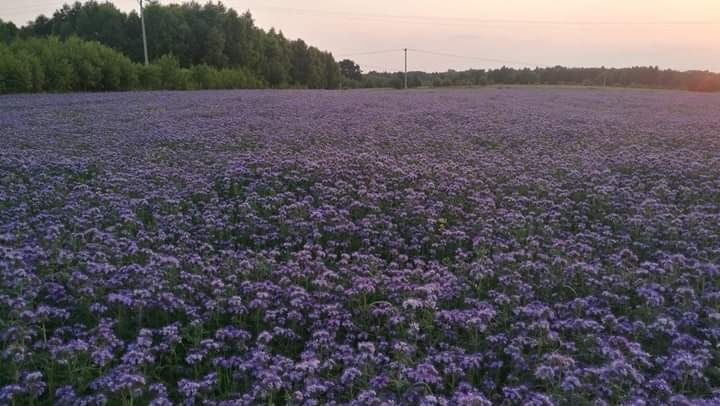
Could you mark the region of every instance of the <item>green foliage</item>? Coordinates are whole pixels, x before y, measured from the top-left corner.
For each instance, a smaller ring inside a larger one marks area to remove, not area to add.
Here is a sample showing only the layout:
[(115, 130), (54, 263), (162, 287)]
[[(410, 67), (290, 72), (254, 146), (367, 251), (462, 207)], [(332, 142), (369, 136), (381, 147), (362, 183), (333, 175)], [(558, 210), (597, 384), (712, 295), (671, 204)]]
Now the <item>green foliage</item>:
[(16, 38), (19, 34), (19, 29), (11, 22), (5, 22), (0, 18), (0, 43), (7, 43), (11, 41)]
[[(145, 9), (149, 56), (154, 65), (147, 67), (136, 65), (144, 61), (140, 17), (136, 12), (124, 13), (111, 3), (91, 0), (62, 6), (49, 18), (41, 16), (19, 30), (13, 23), (0, 21), (0, 43), (9, 44), (10, 51), (5, 50), (0, 65), (0, 92), (153, 89), (182, 89), (272, 87), (314, 88), (403, 87), (404, 79), (401, 72), (371, 72), (364, 74), (355, 61), (347, 60), (336, 63), (332, 55), (307, 44), (302, 39), (288, 40), (280, 31), (259, 29), (249, 12), (238, 13), (219, 2), (170, 4), (164, 5), (154, 0), (148, 2)], [(533, 84), (670, 88), (703, 91), (720, 91), (720, 74), (704, 71), (681, 72), (650, 67), (637, 67), (617, 69), (556, 67), (518, 69), (507, 67), (431, 73), (408, 72), (408, 87), (435, 86), (479, 86), (497, 84)], [(41, 38), (51, 44), (22, 42), (20, 51), (15, 44), (20, 37), (28, 41)]]
[(138, 77), (139, 87), (143, 89), (150, 90), (157, 90), (162, 89), (162, 78), (161, 69), (158, 65), (154, 64), (146, 66), (142, 65), (137, 67), (138, 73)]
[[(541, 85), (566, 85), (636, 87), (680, 89), (698, 91), (720, 91), (720, 74), (706, 71), (692, 71), (682, 72), (670, 70), (661, 70), (657, 67), (605, 68), (569, 68), (558, 66), (554, 67), (531, 69), (527, 68), (519, 69), (503, 67), (497, 69), (456, 71), (452, 70), (436, 73), (408, 72), (408, 87), (423, 86), (445, 87), (452, 86), (479, 86), (495, 84), (522, 85), (532, 84)], [(402, 72), (373, 72), (363, 75), (362, 87), (401, 87)]]
[[(333, 55), (305, 45), (302, 40), (290, 41), (274, 30), (265, 31), (255, 26), (250, 12), (239, 14), (220, 3), (209, 2), (203, 5), (195, 2), (163, 5), (156, 1), (149, 1), (145, 9), (149, 57), (169, 69), (168, 61), (159, 61), (165, 55), (174, 55), (181, 69), (201, 65), (220, 70), (230, 68), (244, 73), (222, 73), (222, 78), (238, 86), (266, 84), (275, 87), (337, 88), (340, 84), (338, 65), (326, 63)], [(63, 40), (76, 36), (85, 40), (98, 42), (122, 53), (137, 63), (143, 62), (140, 16), (135, 12), (125, 14), (109, 2), (100, 3), (93, 0), (83, 3), (77, 2), (72, 5), (65, 5), (49, 18), (41, 16), (20, 30), (23, 37), (39, 37), (56, 36)], [(180, 69), (170, 69), (178, 74), (165, 84), (155, 84), (154, 73), (146, 70), (139, 75), (153, 84), (152, 88), (169, 86), (173, 88), (210, 87), (209, 76), (199, 71), (190, 73), (190, 78)], [(203, 85), (189, 82), (195, 74), (200, 74)], [(97, 80), (97, 72), (88, 71), (92, 76), (89, 81)], [(0, 22), (0, 39), (3, 38), (3, 26)]]
[(262, 88), (268, 86), (264, 81), (241, 69), (223, 69), (218, 71), (213, 71), (211, 85), (207, 88), (216, 89), (228, 89), (251, 88)]
[(5, 46), (0, 46), (0, 92), (15, 92), (30, 91), (32, 88), (32, 71), (24, 54), (13, 55)]
[(132, 62), (128, 57), (97, 42), (84, 41), (76, 37), (71, 37), (64, 41), (56, 37), (41, 38), (19, 39), (6, 46), (0, 43), (0, 93), (86, 91), (149, 90), (167, 89), (178, 90), (236, 88), (255, 88), (267, 86), (265, 82), (254, 74), (241, 68), (233, 68), (217, 69), (207, 65), (198, 65), (189, 69), (181, 67), (179, 59), (171, 54), (158, 58), (152, 65), (146, 66)]
[(344, 59), (338, 63), (340, 70), (342, 74), (345, 78), (350, 79), (357, 81), (362, 81), (362, 71), (359, 65), (353, 61), (349, 59)]
[(83, 41), (75, 37), (62, 41), (54, 37), (43, 39), (14, 40), (5, 51), (1, 79), (3, 92), (74, 91), (127, 90), (136, 87), (137, 77), (135, 66), (128, 58), (96, 42)]
[(199, 88), (208, 89), (213, 88), (213, 69), (206, 64), (202, 64), (193, 66), (190, 70), (190, 76), (193, 83)]
[(326, 82), (324, 87), (327, 89), (335, 89), (340, 87), (341, 81), (341, 74), (339, 70), (336, 62), (334, 58), (331, 54), (324, 54), (323, 56), (324, 64), (325, 74), (324, 74)]
[(171, 55), (164, 55), (155, 62), (159, 69), (161, 81), (160, 84), (163, 89), (178, 90), (189, 89), (190, 75), (186, 70), (181, 69), (178, 59)]

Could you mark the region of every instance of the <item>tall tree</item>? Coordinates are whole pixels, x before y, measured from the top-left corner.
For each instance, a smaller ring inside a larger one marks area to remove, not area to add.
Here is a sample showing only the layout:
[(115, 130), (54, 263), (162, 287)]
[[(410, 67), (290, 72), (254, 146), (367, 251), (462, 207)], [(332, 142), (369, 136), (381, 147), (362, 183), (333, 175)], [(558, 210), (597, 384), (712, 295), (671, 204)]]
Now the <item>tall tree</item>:
[(355, 80), (362, 80), (362, 71), (359, 65), (353, 61), (349, 59), (342, 59), (338, 64), (341, 72), (344, 77)]
[(0, 18), (0, 42), (9, 42), (17, 37), (19, 33), (19, 30), (15, 24), (11, 22), (5, 22)]
[[(255, 26), (251, 14), (247, 12), (240, 14), (220, 3), (208, 2), (203, 5), (193, 2), (178, 4), (162, 5), (156, 0), (150, 0), (144, 9), (147, 26), (148, 49), (151, 61), (166, 55), (173, 55), (182, 68), (202, 64), (217, 68), (243, 68), (261, 77), (274, 86), (289, 84), (314, 88), (334, 86), (339, 82), (339, 69), (335, 63), (327, 65), (331, 55), (309, 46), (301, 40), (290, 41), (280, 33), (272, 29), (267, 32)], [(83, 39), (98, 41), (120, 51), (139, 63), (143, 59), (140, 29), (140, 18), (136, 12), (123, 13), (110, 3), (91, 0), (84, 3), (77, 2), (58, 9), (50, 19), (41, 17), (24, 29), (24, 36), (43, 36), (54, 35), (64, 38), (77, 36)]]

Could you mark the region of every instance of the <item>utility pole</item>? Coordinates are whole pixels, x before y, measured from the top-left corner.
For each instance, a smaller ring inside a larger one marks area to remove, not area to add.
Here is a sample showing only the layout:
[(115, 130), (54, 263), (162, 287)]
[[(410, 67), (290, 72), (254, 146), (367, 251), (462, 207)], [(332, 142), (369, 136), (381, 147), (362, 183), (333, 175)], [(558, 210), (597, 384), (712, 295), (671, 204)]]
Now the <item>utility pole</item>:
[(406, 48), (404, 48), (405, 63), (404, 76), (404, 89), (407, 89), (407, 53), (408, 49)]
[(143, 44), (144, 54), (145, 66), (149, 65), (148, 55), (147, 44), (146, 34), (144, 18), (143, 0), (137, 0), (139, 1), (142, 32)]

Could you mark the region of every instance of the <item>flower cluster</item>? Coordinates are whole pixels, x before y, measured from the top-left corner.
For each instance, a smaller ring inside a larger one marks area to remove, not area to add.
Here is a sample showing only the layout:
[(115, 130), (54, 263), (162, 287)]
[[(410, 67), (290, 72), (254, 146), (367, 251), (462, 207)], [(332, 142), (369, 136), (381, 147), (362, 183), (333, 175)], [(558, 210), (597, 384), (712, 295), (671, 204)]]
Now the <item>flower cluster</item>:
[(0, 404), (36, 402), (62, 404), (357, 404), (487, 405), (492, 404), (714, 404), (720, 399), (720, 97), (679, 92), (509, 88), (505, 89), (399, 92), (242, 91), (6, 96), (0, 103)]

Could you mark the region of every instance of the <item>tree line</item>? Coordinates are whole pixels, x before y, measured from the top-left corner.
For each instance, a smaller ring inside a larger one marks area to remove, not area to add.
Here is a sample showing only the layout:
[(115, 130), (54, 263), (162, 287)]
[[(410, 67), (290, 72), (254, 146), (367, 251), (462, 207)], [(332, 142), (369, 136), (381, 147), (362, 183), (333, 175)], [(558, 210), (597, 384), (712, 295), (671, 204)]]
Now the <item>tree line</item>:
[[(280, 31), (257, 28), (249, 11), (241, 13), (211, 1), (203, 5), (195, 2), (165, 5), (150, 0), (145, 9), (150, 66), (141, 66), (144, 61), (140, 17), (134, 10), (126, 14), (109, 2), (91, 0), (84, 3), (76, 2), (56, 10), (50, 18), (42, 15), (22, 27), (0, 20), (0, 92), (153, 89), (184, 89), (261, 87), (340, 88), (403, 87), (403, 72), (363, 72), (358, 64), (348, 59), (336, 62), (332, 54), (308, 45), (301, 39), (289, 40)], [(662, 70), (655, 66), (623, 68), (574, 68), (556, 67), (479, 69), (430, 73), (424, 72), (408, 72), (408, 87), (479, 86), (497, 84), (531, 84), (669, 88), (702, 91), (720, 91), (720, 74), (704, 71), (688, 71)]]
[[(193, 2), (178, 4), (163, 5), (156, 1), (150, 1), (145, 8), (148, 50), (151, 59), (155, 61), (168, 56), (175, 58), (181, 68), (188, 69), (195, 66), (204, 66), (219, 70), (241, 70), (259, 79), (268, 86), (277, 87), (338, 88), (341, 79), (340, 70), (332, 54), (307, 45), (302, 39), (288, 40), (283, 34), (272, 29), (266, 31), (256, 26), (250, 12), (240, 14), (220, 3), (209, 2), (203, 5)], [(138, 63), (144, 61), (140, 17), (135, 11), (126, 14), (110, 3), (91, 0), (84, 3), (65, 4), (50, 17), (42, 15), (19, 29), (11, 23), (0, 23), (0, 40), (7, 43), (17, 39), (58, 37), (62, 41), (75, 37), (88, 41), (96, 41), (128, 57), (132, 61)]]
[(262, 88), (268, 86), (264, 79), (242, 68), (217, 68), (204, 64), (194, 65), (188, 68), (182, 68), (177, 57), (167, 55), (160, 57), (147, 66), (134, 62), (121, 53), (94, 41), (86, 41), (73, 36), (63, 41), (56, 37), (17, 39), (8, 44), (0, 44), (0, 93), (60, 92), (83, 91), (158, 90), (162, 89), (179, 90), (208, 89)]
[[(408, 72), (408, 87), (480, 86), (497, 84), (512, 85), (569, 85), (660, 88), (699, 91), (720, 91), (720, 74), (707, 71), (679, 71), (667, 69), (662, 70), (656, 66), (621, 68), (572, 68), (556, 66), (544, 68), (527, 68), (519, 69), (508, 67), (487, 70), (476, 69), (430, 73), (424, 72)], [(358, 87), (373, 87), (382, 88), (389, 87), (400, 88), (404, 86), (404, 72), (382, 72), (370, 71), (354, 84)]]

